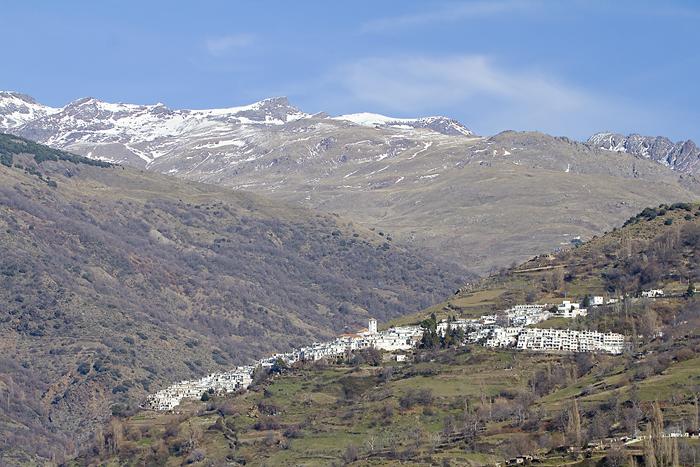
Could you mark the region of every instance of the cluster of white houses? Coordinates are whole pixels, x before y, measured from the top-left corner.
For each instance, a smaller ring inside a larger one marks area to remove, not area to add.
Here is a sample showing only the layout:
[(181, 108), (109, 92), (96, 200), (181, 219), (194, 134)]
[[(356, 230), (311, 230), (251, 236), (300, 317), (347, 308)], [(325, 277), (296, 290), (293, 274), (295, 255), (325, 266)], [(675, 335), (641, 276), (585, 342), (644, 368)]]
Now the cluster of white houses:
[(409, 350), (416, 347), (422, 336), (423, 330), (418, 326), (393, 327), (385, 331), (378, 331), (376, 319), (370, 319), (368, 329), (359, 333), (342, 335), (332, 341), (312, 344), (290, 352), (277, 354), (260, 360), (252, 365), (240, 366), (228, 372), (211, 374), (198, 380), (183, 381), (172, 385), (153, 394), (147, 398), (145, 406), (157, 410), (173, 410), (183, 399), (200, 398), (205, 392), (228, 393), (248, 388), (252, 381), (253, 373), (257, 367), (269, 368), (281, 361), (288, 365), (301, 361), (315, 361), (323, 359), (334, 359), (345, 355), (349, 352), (370, 348), (391, 352)]
[[(449, 330), (460, 328), (464, 333), (464, 343), (476, 343), (489, 347), (551, 352), (597, 352), (619, 354), (625, 350), (627, 344), (624, 336), (620, 334), (562, 329), (542, 329), (527, 327), (553, 317), (573, 318), (586, 315), (588, 310), (568, 300), (555, 307), (546, 305), (518, 305), (502, 312), (477, 318), (444, 320), (437, 324), (437, 332), (443, 337)], [(145, 406), (157, 410), (172, 410), (184, 399), (201, 397), (204, 392), (228, 393), (248, 388), (251, 383), (254, 370), (258, 367), (271, 367), (281, 360), (288, 365), (301, 361), (314, 361), (341, 357), (353, 351), (369, 348), (390, 352), (408, 351), (419, 346), (424, 330), (421, 326), (408, 326), (394, 327), (378, 332), (376, 319), (370, 319), (367, 330), (352, 334), (341, 335), (333, 341), (318, 343), (289, 352), (262, 359), (252, 365), (240, 366), (229, 372), (212, 374), (198, 380), (182, 381), (149, 396)], [(591, 307), (613, 302), (614, 299), (606, 301), (601, 297), (593, 297), (590, 301)], [(404, 355), (398, 355), (396, 359), (402, 362)]]

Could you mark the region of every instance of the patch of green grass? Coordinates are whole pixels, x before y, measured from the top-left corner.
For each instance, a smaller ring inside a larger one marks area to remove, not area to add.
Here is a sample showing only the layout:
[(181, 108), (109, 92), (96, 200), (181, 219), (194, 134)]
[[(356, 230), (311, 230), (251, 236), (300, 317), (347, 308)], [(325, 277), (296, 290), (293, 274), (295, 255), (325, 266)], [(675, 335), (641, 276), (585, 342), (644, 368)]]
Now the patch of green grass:
[(568, 329), (572, 327), (572, 319), (558, 317), (554, 317), (533, 325), (531, 327), (537, 328), (548, 329)]

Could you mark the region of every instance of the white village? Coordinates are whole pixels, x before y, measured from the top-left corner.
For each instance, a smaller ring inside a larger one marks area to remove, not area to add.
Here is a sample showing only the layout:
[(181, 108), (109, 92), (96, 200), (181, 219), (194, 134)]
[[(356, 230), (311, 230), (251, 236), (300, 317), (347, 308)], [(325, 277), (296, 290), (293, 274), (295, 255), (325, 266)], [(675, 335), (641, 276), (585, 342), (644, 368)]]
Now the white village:
[[(475, 344), (491, 348), (557, 353), (570, 353), (589, 352), (619, 355), (629, 348), (629, 343), (624, 335), (610, 332), (606, 333), (588, 330), (537, 328), (531, 326), (552, 318), (562, 318), (571, 319), (588, 314), (588, 309), (575, 302), (564, 300), (560, 305), (536, 304), (516, 305), (509, 309), (475, 318), (445, 319), (435, 324), (437, 333), (441, 337), (454, 330), (460, 330), (464, 337), (460, 345)], [(256, 368), (268, 369), (279, 363), (289, 366), (299, 362), (313, 362), (323, 359), (332, 360), (346, 355), (350, 352), (371, 348), (386, 352), (393, 353), (392, 358), (398, 362), (406, 361), (407, 352), (420, 346), (425, 328), (419, 325), (398, 326), (379, 331), (376, 318), (368, 320), (368, 328), (354, 334), (344, 334), (331, 341), (312, 344), (289, 352), (276, 354), (249, 365), (241, 366), (223, 373), (214, 373), (197, 380), (181, 381), (148, 396), (143, 408), (162, 411), (174, 410), (184, 399), (199, 399), (206, 393), (229, 393), (244, 390), (251, 385)], [(593, 296), (588, 301), (590, 308), (617, 303), (621, 299)], [(663, 296), (662, 289), (644, 292), (643, 297), (654, 298)]]

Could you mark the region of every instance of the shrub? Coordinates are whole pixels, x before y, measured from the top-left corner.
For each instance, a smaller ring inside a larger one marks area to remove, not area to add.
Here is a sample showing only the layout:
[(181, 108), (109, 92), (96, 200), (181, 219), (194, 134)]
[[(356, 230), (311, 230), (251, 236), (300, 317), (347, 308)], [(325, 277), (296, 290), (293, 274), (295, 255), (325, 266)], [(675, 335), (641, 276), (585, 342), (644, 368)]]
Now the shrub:
[(200, 462), (204, 460), (206, 456), (204, 451), (200, 449), (195, 449), (188, 457), (186, 461), (187, 464), (192, 464), (198, 462)]
[(81, 362), (78, 367), (77, 370), (81, 375), (85, 375), (89, 373), (90, 371), (90, 367), (89, 363), (85, 362)]
[(124, 404), (118, 403), (111, 406), (111, 412), (113, 416), (121, 416), (127, 413), (127, 408)]
[(302, 433), (300, 427), (297, 425), (289, 425), (284, 431), (284, 435), (285, 437), (290, 439), (301, 438), (303, 434)]
[(678, 361), (680, 362), (685, 361), (691, 359), (695, 357), (695, 353), (690, 349), (686, 348), (682, 348), (675, 352), (674, 358)]
[(351, 463), (357, 461), (359, 457), (359, 452), (356, 446), (355, 446), (351, 444), (349, 445), (348, 445), (343, 455), (343, 460), (347, 463)]
[(426, 406), (432, 404), (434, 398), (432, 392), (428, 389), (414, 390), (416, 389), (410, 389), (406, 394), (399, 398), (399, 403), (401, 407), (405, 409), (409, 409), (418, 404), (424, 405)]
[(692, 208), (691, 204), (687, 203), (678, 202), (671, 205), (670, 209), (673, 210), (683, 210), (690, 211), (693, 209)]
[(280, 428), (279, 420), (275, 417), (271, 416), (260, 417), (253, 426), (254, 429), (258, 431), (272, 430), (276, 430)]

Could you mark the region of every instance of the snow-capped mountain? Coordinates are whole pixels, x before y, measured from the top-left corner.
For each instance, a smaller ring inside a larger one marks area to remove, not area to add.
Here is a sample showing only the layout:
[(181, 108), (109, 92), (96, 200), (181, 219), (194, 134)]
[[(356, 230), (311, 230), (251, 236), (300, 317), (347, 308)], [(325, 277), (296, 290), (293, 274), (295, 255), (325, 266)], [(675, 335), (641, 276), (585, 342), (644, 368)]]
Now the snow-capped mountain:
[(700, 150), (693, 141), (689, 140), (675, 143), (668, 138), (659, 136), (654, 137), (635, 134), (625, 135), (607, 132), (602, 132), (589, 137), (587, 143), (597, 148), (611, 151), (624, 152), (656, 161), (675, 170), (688, 173), (696, 173), (700, 168)]
[(228, 108), (200, 110), (173, 110), (160, 103), (152, 105), (141, 105), (105, 102), (94, 98), (83, 98), (10, 129), (15, 133), (43, 143), (96, 158), (139, 165), (147, 164), (181, 146), (183, 139), (189, 142), (218, 136), (248, 126), (282, 125), (309, 116), (290, 105), (285, 97), (268, 99), (250, 105)]
[(0, 130), (15, 128), (29, 122), (57, 112), (61, 110), (40, 104), (31, 97), (27, 95), (16, 92), (8, 91), (0, 91)]
[(395, 118), (373, 113), (357, 113), (353, 114), (342, 115), (334, 118), (338, 120), (348, 121), (359, 125), (373, 127), (415, 128), (423, 128), (432, 130), (442, 134), (458, 136), (460, 135), (469, 136), (475, 135), (471, 130), (456, 120), (441, 116), (436, 116), (417, 118)]
[(94, 98), (79, 99), (59, 109), (42, 106), (28, 96), (6, 93), (8, 103), (0, 109), (0, 131), (9, 131), (45, 144), (95, 158), (145, 167), (150, 166), (158, 159), (183, 155), (190, 160), (205, 154), (226, 165), (253, 160), (270, 151), (264, 148), (266, 140), (281, 132), (295, 136), (319, 128), (333, 129), (353, 127), (357, 125), (374, 127), (413, 137), (423, 133), (452, 136), (473, 136), (472, 132), (459, 122), (445, 117), (432, 117), (409, 119), (398, 119), (372, 114), (372, 125), (358, 116), (371, 114), (360, 114), (332, 118), (324, 114), (310, 115), (291, 105), (285, 97), (272, 98), (244, 106), (216, 109), (194, 110), (173, 110), (162, 104), (141, 105), (105, 102)]

